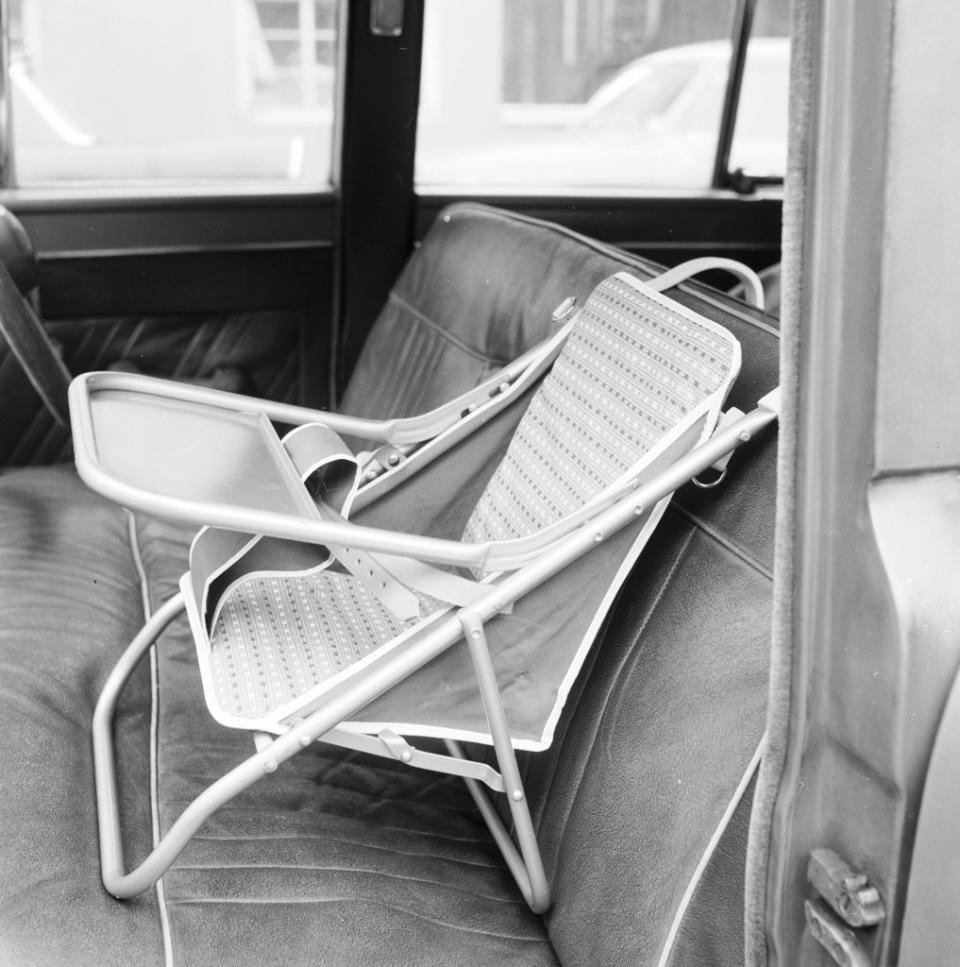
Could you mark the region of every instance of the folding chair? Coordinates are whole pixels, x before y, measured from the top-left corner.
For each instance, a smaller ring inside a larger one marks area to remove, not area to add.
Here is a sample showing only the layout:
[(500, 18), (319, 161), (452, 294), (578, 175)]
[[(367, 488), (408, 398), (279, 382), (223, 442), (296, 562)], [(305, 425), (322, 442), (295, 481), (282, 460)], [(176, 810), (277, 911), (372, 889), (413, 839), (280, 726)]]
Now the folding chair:
[[(392, 421), (361, 420), (126, 374), (92, 373), (73, 381), (70, 398), (78, 469), (88, 485), (127, 506), (201, 525), (179, 593), (161, 607), (129, 646), (107, 681), (95, 712), (93, 730), (103, 883), (118, 898), (134, 896), (159, 879), (211, 812), (318, 740), (464, 778), (529, 906), (542, 912), (551, 900), (514, 751), (547, 749), (561, 710), (606, 611), (677, 487), (711, 467), (722, 469), (734, 448), (777, 418), (776, 390), (748, 414), (720, 412), (740, 364), (740, 346), (725, 329), (659, 293), (691, 270), (682, 268), (646, 284), (623, 272), (601, 282), (580, 310), (558, 309), (556, 334), (474, 389), (427, 415)], [(206, 703), (219, 723), (253, 732), (257, 751), (191, 803), (139, 867), (124, 873), (111, 732), (114, 707), (125, 681), (159, 634), (185, 608), (195, 640)], [(482, 787), (507, 795), (516, 842)], [(464, 741), (493, 745), (497, 768), (467, 756)], [(356, 455), (341, 442), (341, 432), (373, 440), (375, 449)], [(410, 738), (442, 738), (447, 754), (418, 749)], [(297, 426), (281, 442), (270, 421)]]

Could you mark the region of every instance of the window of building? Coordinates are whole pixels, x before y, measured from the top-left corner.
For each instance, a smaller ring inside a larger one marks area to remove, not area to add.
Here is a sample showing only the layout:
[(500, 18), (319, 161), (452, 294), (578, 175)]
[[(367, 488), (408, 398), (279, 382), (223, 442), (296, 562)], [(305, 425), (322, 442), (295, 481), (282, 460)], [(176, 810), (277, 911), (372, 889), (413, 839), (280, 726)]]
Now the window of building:
[(284, 112), (329, 112), (332, 106), (336, 55), (336, 10), (331, 0), (257, 0), (248, 9), (255, 10), (257, 22), (252, 28), (252, 55), (254, 63), (254, 95), (257, 105), (267, 110), (278, 110)]

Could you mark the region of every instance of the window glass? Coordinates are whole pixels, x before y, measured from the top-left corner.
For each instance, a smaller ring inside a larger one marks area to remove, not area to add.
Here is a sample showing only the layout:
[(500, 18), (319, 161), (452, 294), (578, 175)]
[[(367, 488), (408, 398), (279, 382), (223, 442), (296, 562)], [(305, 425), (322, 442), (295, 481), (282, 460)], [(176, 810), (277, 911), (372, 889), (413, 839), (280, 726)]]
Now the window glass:
[(789, 46), (790, 0), (759, 0), (755, 10), (753, 27), (745, 64), (731, 150), (729, 166), (731, 171), (739, 169), (750, 175), (764, 177), (783, 177), (786, 171)]
[(434, 0), (427, 0), (416, 174), (420, 186), (534, 190), (707, 187), (711, 181), (730, 54), (729, 39), (735, 14), (732, 0)]
[(17, 185), (28, 186), (75, 183), (120, 185), (210, 181), (322, 184), (329, 181), (336, 40), (336, 0), (12, 0), (8, 0), (14, 160)]

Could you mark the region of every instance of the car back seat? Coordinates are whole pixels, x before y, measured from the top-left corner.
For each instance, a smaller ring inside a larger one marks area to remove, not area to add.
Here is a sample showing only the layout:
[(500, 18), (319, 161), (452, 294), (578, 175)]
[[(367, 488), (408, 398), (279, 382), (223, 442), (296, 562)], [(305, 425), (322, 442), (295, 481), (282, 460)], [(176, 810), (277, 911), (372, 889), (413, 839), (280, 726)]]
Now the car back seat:
[[(736, 964), (742, 962), (742, 878), (751, 771), (763, 731), (771, 586), (775, 440), (771, 433), (736, 455), (727, 480), (711, 493), (690, 486), (679, 494), (631, 577), (567, 708), (550, 751), (524, 757), (525, 779), (555, 900), (545, 917), (532, 915), (518, 893), (460, 783), (325, 746), (296, 758), (213, 816), (152, 894), (120, 904), (100, 888), (89, 733), (92, 709), (107, 672), (149, 612), (174, 591), (191, 533), (177, 525), (128, 513), (88, 493), (68, 467), (17, 470), (0, 477), (0, 816), (6, 835), (0, 842), (0, 963), (234, 965)], [(602, 277), (625, 267), (647, 278), (651, 266), (560, 228), (477, 205), (457, 205), (444, 211), (400, 277), (369, 339), (341, 409), (363, 416), (410, 414), (447, 399), (544, 336), (552, 309), (570, 293), (583, 298)], [(125, 694), (116, 725), (121, 801), (129, 821), (130, 862), (148, 850), (140, 829), (166, 828), (199, 789), (249, 752), (247, 737), (216, 726), (205, 713), (188, 630), (175, 625)], [(672, 294), (732, 330), (743, 346), (744, 369), (730, 402), (745, 409), (776, 384), (777, 336), (768, 319), (713, 292), (690, 286)]]

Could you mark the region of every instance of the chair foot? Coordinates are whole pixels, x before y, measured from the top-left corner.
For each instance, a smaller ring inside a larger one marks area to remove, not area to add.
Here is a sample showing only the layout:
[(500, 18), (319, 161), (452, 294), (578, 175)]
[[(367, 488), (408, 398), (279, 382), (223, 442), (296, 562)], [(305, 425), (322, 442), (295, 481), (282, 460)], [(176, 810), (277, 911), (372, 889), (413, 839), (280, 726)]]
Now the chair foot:
[(135, 880), (131, 885), (130, 878), (123, 874), (123, 861), (112, 730), (115, 707), (123, 688), (149, 648), (170, 623), (183, 611), (185, 606), (183, 594), (179, 592), (157, 610), (126, 649), (108, 677), (95, 708), (92, 732), (102, 879), (106, 890), (118, 898), (129, 898), (151, 886), (163, 871), (147, 881)]
[[(496, 680), (482, 621), (477, 613), (465, 607), (458, 614), (471, 655), (480, 692), (516, 833), (518, 849), (485, 792), (474, 779), (465, 778), (467, 785), (527, 903), (535, 913), (542, 913), (550, 906), (551, 897), (536, 836)], [(460, 757), (465, 756), (458, 743), (447, 741), (447, 747), (451, 753)]]

